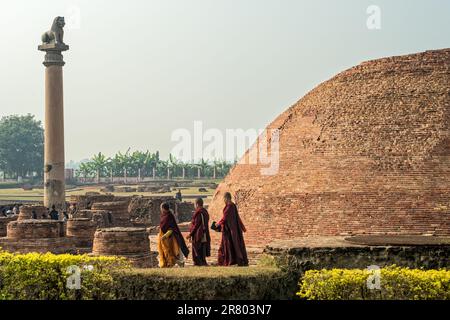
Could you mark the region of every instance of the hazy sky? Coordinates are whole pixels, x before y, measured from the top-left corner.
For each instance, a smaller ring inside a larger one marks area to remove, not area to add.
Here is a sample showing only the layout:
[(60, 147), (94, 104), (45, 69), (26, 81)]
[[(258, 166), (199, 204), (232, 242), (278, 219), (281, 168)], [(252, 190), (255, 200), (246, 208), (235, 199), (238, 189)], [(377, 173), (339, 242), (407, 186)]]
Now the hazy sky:
[[(313, 0), (133, 0), (11, 1), (0, 0), (0, 115), (33, 113), (42, 121), (44, 109), (44, 78), (43, 53), (37, 50), (41, 34), (48, 29), (55, 16), (64, 15), (67, 22), (65, 41), (71, 49), (65, 53), (64, 81), (65, 89), (66, 160), (80, 160), (100, 151), (109, 155), (128, 148), (158, 150), (164, 155), (172, 149), (171, 134), (177, 128), (193, 129), (194, 120), (202, 120), (204, 128), (233, 129), (263, 128), (279, 114), (318, 84), (343, 70), (366, 60), (427, 50), (450, 47), (450, 0), (415, 1), (411, 0)], [(378, 5), (381, 10), (381, 30), (369, 30), (366, 25), (368, 5)], [(77, 10), (80, 18), (77, 29)]]

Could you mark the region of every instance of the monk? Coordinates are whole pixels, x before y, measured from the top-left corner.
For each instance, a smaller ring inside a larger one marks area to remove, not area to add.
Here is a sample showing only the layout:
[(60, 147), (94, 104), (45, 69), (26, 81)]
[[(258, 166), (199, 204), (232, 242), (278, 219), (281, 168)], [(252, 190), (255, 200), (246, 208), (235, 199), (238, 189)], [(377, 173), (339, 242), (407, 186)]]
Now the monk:
[(192, 218), (189, 235), (185, 238), (192, 242), (192, 253), (193, 261), (195, 266), (207, 266), (206, 257), (210, 256), (211, 248), (210, 244), (211, 240), (209, 230), (209, 214), (207, 210), (203, 207), (203, 198), (197, 198), (195, 202), (195, 209), (196, 209)]
[(168, 203), (161, 203), (161, 211), (160, 230), (158, 238), (159, 265), (161, 268), (168, 267), (172, 267), (176, 265), (180, 267), (184, 267), (184, 257), (188, 258), (189, 250), (187, 247), (181, 232), (176, 222), (175, 217), (170, 208)]
[(227, 192), (224, 196), (225, 207), (223, 210), (223, 218), (216, 224), (214, 221), (211, 227), (214, 231), (223, 232), (218, 254), (218, 265), (223, 266), (237, 265), (240, 266), (248, 266), (248, 259), (244, 240), (243, 236), (243, 232), (246, 232), (246, 228), (241, 220), (236, 206), (232, 201), (231, 193)]

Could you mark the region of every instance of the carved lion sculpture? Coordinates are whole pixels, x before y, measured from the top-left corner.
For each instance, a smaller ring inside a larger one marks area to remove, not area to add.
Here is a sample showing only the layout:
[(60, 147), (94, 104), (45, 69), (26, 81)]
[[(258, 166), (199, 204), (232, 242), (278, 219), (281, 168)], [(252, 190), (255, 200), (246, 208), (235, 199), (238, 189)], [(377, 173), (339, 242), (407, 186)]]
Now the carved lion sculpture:
[(53, 22), (51, 29), (43, 34), (42, 37), (42, 42), (45, 44), (60, 44), (64, 45), (63, 39), (64, 35), (63, 27), (65, 26), (65, 22), (64, 17), (56, 17)]

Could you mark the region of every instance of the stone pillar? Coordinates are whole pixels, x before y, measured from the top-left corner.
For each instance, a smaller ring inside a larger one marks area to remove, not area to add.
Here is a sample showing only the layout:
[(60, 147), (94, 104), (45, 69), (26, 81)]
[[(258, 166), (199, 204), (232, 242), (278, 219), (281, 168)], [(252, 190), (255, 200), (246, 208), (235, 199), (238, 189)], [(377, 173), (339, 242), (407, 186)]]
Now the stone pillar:
[(65, 209), (65, 166), (64, 143), (64, 123), (63, 100), (63, 67), (65, 63), (63, 60), (62, 52), (70, 49), (67, 45), (60, 43), (46, 43), (39, 46), (38, 49), (46, 53), (44, 62), (45, 70), (45, 105), (44, 168), (44, 205), (50, 209), (53, 205), (60, 210)]

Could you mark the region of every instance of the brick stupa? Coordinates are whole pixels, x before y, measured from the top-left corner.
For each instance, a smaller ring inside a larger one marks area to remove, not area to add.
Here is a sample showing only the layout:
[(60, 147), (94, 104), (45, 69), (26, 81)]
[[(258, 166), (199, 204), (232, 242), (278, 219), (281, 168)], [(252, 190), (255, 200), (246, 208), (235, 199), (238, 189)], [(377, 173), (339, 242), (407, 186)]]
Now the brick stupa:
[(273, 175), (262, 175), (260, 169), (266, 165), (248, 164), (249, 150), (220, 185), (209, 208), (213, 221), (220, 218), (223, 205), (222, 196), (227, 190), (233, 194), (248, 232), (244, 235), (248, 244), (265, 244), (273, 240), (280, 240), (309, 236), (329, 236), (366, 234), (450, 235), (450, 48), (365, 62), (341, 73), (321, 84), (274, 120), (267, 129), (279, 129), (279, 171)]

